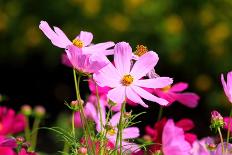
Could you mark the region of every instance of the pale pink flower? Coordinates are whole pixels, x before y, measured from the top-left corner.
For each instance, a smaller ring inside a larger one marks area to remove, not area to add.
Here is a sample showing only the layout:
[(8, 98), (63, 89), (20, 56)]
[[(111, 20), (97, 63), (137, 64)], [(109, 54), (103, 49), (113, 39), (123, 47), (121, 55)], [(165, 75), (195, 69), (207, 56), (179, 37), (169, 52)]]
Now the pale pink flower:
[(41, 21), (39, 27), (47, 37), (51, 40), (52, 44), (60, 48), (66, 49), (68, 45), (74, 45), (79, 48), (82, 48), (83, 53), (86, 54), (96, 54), (109, 55), (113, 54), (113, 50), (107, 50), (115, 45), (114, 44), (114, 43), (110, 41), (108, 42), (100, 43), (93, 45), (91, 45), (91, 43), (93, 39), (93, 34), (89, 32), (83, 31), (81, 31), (79, 35), (71, 42), (65, 34), (60, 28), (56, 27), (54, 27), (54, 30), (50, 27), (46, 21)]
[(195, 108), (198, 104), (198, 102), (200, 98), (197, 94), (189, 92), (181, 92), (188, 88), (188, 84), (183, 82), (178, 82), (180, 83), (177, 83), (172, 86), (168, 86), (164, 88), (159, 89), (155, 89), (154, 92), (156, 95), (162, 98), (168, 100), (166, 101), (170, 101), (169, 102), (168, 106), (172, 104), (173, 102), (177, 101), (186, 106), (190, 108)]
[(78, 70), (80, 72), (87, 74), (91, 73), (95, 73), (96, 72), (102, 68), (107, 65), (106, 58), (102, 57), (98, 55), (83, 54), (83, 52), (81, 48), (78, 48), (73, 45), (69, 45), (68, 47), (67, 45), (66, 55), (63, 56), (63, 63)]
[(121, 104), (127, 98), (132, 101), (140, 104), (145, 107), (149, 107), (142, 101), (141, 97), (148, 100), (158, 103), (162, 105), (167, 105), (169, 102), (161, 98), (155, 96), (143, 89), (142, 87), (147, 88), (162, 88), (172, 83), (172, 79), (168, 77), (159, 77), (152, 79), (140, 79), (144, 76), (155, 66), (158, 61), (158, 55), (154, 52), (148, 52), (141, 56), (138, 61), (137, 60), (131, 68), (132, 50), (129, 44), (125, 42), (121, 42), (116, 44), (114, 50), (114, 59), (115, 67), (111, 62), (105, 67), (95, 74), (94, 75), (94, 79), (101, 87), (106, 86), (114, 88), (108, 92), (107, 97), (111, 100), (119, 104)]
[(229, 101), (232, 103), (232, 71), (231, 71), (227, 73), (227, 83), (225, 80), (223, 74), (221, 74), (221, 80), (223, 87), (225, 93)]
[(162, 148), (164, 155), (190, 155), (191, 147), (191, 146), (185, 139), (184, 133), (183, 129), (180, 128), (175, 126), (174, 121), (170, 119), (171, 120), (168, 120), (164, 127), (162, 137)]
[[(136, 152), (140, 150), (139, 146), (137, 144), (129, 142), (129, 141), (127, 140), (132, 139), (139, 137), (139, 128), (135, 127), (129, 127), (122, 130), (122, 146), (123, 152)], [(104, 129), (105, 131), (107, 127), (107, 132), (106, 137), (114, 146), (116, 143), (116, 141), (118, 129), (117, 127), (120, 119), (120, 112), (114, 114), (109, 121), (108, 125), (107, 123), (106, 125), (106, 118), (103, 114), (102, 121)], [(96, 123), (96, 128), (98, 132), (101, 132), (101, 128), (100, 119), (99, 117), (98, 120)], [(119, 142), (118, 144), (118, 148), (120, 146)]]

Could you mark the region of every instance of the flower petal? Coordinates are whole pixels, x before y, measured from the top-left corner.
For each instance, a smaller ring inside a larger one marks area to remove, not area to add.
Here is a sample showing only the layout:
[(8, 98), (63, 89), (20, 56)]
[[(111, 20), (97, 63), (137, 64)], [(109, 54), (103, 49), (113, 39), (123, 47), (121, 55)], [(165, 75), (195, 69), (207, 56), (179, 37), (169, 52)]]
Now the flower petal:
[(110, 122), (110, 126), (111, 125), (114, 127), (116, 127), (119, 122), (120, 118), (120, 114), (122, 113), (118, 112), (112, 116), (109, 122)]
[(114, 66), (110, 63), (108, 65), (103, 68), (98, 72), (93, 75), (94, 80), (96, 81), (98, 85), (102, 87), (107, 86), (112, 88), (116, 87), (120, 85), (121, 78), (118, 72)]
[(77, 38), (81, 40), (84, 44), (85, 47), (89, 45), (90, 45), (91, 41), (92, 43), (93, 38), (93, 34), (91, 32), (81, 31), (78, 37), (77, 35)]
[(128, 154), (135, 153), (139, 151), (140, 151), (140, 146), (134, 143), (126, 142), (127, 141), (122, 141), (122, 144), (123, 154)]
[(197, 94), (193, 93), (184, 93), (180, 94), (175, 94), (176, 101), (177, 101), (186, 106), (190, 108), (195, 108), (198, 104), (198, 102), (200, 98)]
[(135, 81), (134, 84), (138, 86), (149, 88), (162, 88), (171, 84), (172, 84), (173, 81), (172, 78), (166, 77), (158, 77), (156, 78), (151, 79), (139, 80)]
[(181, 82), (174, 84), (170, 89), (170, 91), (175, 92), (179, 92), (183, 91), (188, 88), (188, 83), (182, 82)]
[(119, 72), (122, 76), (126, 74), (129, 74), (131, 63), (130, 61), (132, 57), (132, 50), (129, 44), (125, 42), (120, 42), (115, 45), (114, 52), (115, 52), (114, 55), (114, 60), (115, 66), (118, 70)]
[(123, 130), (122, 135), (122, 139), (128, 139), (135, 138), (139, 137), (140, 133), (139, 135), (139, 128), (135, 127), (129, 127), (124, 129)]
[(107, 97), (111, 100), (116, 103), (120, 103), (119, 104), (124, 102), (125, 100), (125, 93), (126, 95), (125, 88), (126, 90), (125, 86), (119, 86), (115, 88), (114, 88), (108, 92)]
[(147, 109), (148, 105), (146, 105), (137, 93), (133, 90), (132, 89), (131, 87), (126, 87), (126, 96), (127, 98), (135, 103), (138, 103), (144, 107), (146, 107)]
[(112, 49), (108, 49), (114, 46), (115, 45), (114, 42), (103, 42), (105, 43), (100, 43), (91, 45), (87, 47), (84, 47), (83, 50), (85, 54), (97, 54), (108, 55), (112, 55), (114, 54), (114, 50)]
[(135, 63), (130, 73), (135, 79), (139, 79), (144, 76), (150, 71), (152, 70), (157, 63), (159, 58), (158, 59), (158, 55), (154, 52), (150, 51), (151, 52), (146, 53), (139, 58)]
[(227, 80), (227, 84), (225, 81), (223, 74), (221, 74), (221, 81), (223, 86), (224, 92), (226, 95), (229, 101), (232, 102), (232, 98), (230, 94), (230, 88), (228, 88), (228, 83), (227, 85), (228, 81), (228, 78)]
[(72, 43), (63, 32), (63, 31), (56, 27), (54, 27), (54, 30), (56, 31), (53, 31), (46, 21), (41, 21), (39, 27), (48, 38), (50, 39), (53, 44), (54, 45), (61, 48), (67, 48), (65, 47), (72, 44)]
[(161, 98), (155, 96), (141, 88), (137, 86), (132, 86), (132, 89), (139, 95), (145, 99), (148, 100), (155, 102), (161, 105), (167, 105), (168, 103), (169, 102)]

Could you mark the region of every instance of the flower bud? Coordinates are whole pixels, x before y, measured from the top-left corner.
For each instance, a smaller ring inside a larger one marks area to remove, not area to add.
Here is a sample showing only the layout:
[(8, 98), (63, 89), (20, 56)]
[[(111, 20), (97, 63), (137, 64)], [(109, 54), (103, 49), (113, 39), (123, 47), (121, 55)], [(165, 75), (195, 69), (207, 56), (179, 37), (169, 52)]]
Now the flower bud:
[(148, 135), (144, 135), (143, 138), (146, 142), (152, 142), (152, 138)]
[(25, 140), (25, 138), (21, 136), (20, 136), (16, 137), (17, 144), (18, 143), (23, 143)]
[(30, 105), (23, 105), (21, 108), (21, 112), (26, 116), (30, 116), (32, 113), (32, 109)]
[(28, 149), (31, 145), (29, 142), (25, 142), (22, 144), (22, 148)]
[(132, 111), (128, 112), (125, 112), (124, 114), (124, 118), (130, 118), (132, 113)]
[(224, 126), (224, 123), (223, 118), (220, 113), (216, 111), (212, 111), (211, 114), (211, 123), (210, 128), (211, 128), (215, 129), (220, 128)]
[(108, 103), (110, 106), (116, 106), (118, 104), (116, 103), (111, 100), (109, 100)]
[(78, 154), (85, 155), (87, 155), (87, 148), (85, 147), (80, 147), (78, 150)]
[(40, 118), (44, 116), (46, 112), (45, 108), (42, 106), (39, 105), (34, 108), (34, 113), (36, 117), (40, 117)]

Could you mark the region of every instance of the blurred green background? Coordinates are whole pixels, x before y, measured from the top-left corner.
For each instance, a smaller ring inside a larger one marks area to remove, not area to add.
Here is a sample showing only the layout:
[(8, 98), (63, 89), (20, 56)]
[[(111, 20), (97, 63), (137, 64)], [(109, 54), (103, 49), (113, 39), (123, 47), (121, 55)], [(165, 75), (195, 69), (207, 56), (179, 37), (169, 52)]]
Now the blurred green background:
[[(89, 31), (94, 34), (94, 42), (115, 41), (113, 42), (128, 41), (135, 50), (137, 44), (147, 45), (148, 49), (156, 51), (159, 55), (160, 59), (156, 69), (159, 75), (173, 77), (176, 82), (183, 81), (191, 84), (188, 90), (198, 93), (201, 97), (198, 109), (192, 110), (180, 107), (181, 109), (169, 114), (183, 114), (183, 117), (195, 117), (195, 122), (200, 124), (208, 131), (208, 127), (211, 109), (217, 109), (226, 115), (229, 113), (230, 105), (226, 99), (221, 86), (220, 77), (221, 73), (226, 73), (232, 69), (232, 0), (193, 0), (189, 1), (183, 0), (72, 0), (42, 0), (38, 1), (26, 0), (0, 0), (0, 67), (1, 71), (0, 82), (0, 93), (4, 93), (12, 98), (12, 106), (18, 106), (25, 103), (34, 104), (43, 104), (48, 110), (51, 116), (56, 113), (64, 109), (63, 101), (66, 99), (71, 100), (74, 95), (73, 86), (72, 71), (61, 64), (60, 60), (62, 49), (55, 48), (38, 28), (40, 21), (45, 20), (50, 24), (61, 28), (71, 40), (82, 30)], [(82, 89), (87, 89), (85, 85)], [(152, 113), (152, 109), (147, 110)]]

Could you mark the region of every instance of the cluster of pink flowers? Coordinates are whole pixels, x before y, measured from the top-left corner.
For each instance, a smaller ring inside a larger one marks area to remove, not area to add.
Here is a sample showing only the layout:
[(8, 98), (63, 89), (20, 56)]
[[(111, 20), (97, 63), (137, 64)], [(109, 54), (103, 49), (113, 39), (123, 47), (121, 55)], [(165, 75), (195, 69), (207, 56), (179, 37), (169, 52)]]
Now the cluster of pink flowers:
[[(188, 88), (188, 83), (182, 82), (173, 84), (173, 79), (169, 77), (164, 77), (160, 76), (156, 73), (154, 68), (158, 62), (159, 58), (157, 53), (153, 51), (149, 51), (145, 46), (141, 45), (137, 46), (136, 50), (133, 50), (129, 43), (125, 42), (113, 43), (112, 41), (96, 44), (91, 43), (93, 39), (93, 34), (89, 32), (81, 31), (79, 35), (71, 42), (62, 30), (56, 27), (53, 30), (46, 21), (41, 21), (39, 27), (43, 32), (51, 41), (53, 45), (64, 49), (62, 60), (64, 64), (73, 68), (79, 75), (88, 77), (89, 86), (91, 93), (84, 104), (80, 103), (80, 100), (72, 101), (84, 107), (76, 109), (75, 118), (75, 126), (85, 128), (87, 124), (83, 118), (96, 124), (95, 129), (97, 135), (105, 135), (103, 139), (98, 140), (101, 144), (97, 143), (99, 149), (101, 150), (102, 141), (107, 141), (107, 149), (102, 151), (117, 149), (119, 153), (132, 154), (145, 154), (145, 151), (131, 139), (135, 139), (141, 136), (139, 128), (134, 126), (130, 121), (133, 115), (125, 110), (125, 103), (136, 106), (141, 106), (145, 108), (149, 107), (145, 100), (157, 103), (164, 108), (176, 102), (178, 102), (189, 108), (194, 108), (198, 105), (199, 97), (197, 94), (190, 92), (181, 92)], [(146, 154), (167, 155), (199, 155), (228, 154), (232, 145), (223, 142), (222, 140), (221, 144), (211, 143), (206, 139), (198, 140), (197, 135), (190, 131), (196, 126), (192, 120), (185, 118), (175, 123), (173, 119), (162, 118), (161, 120), (155, 123), (154, 127), (146, 126), (145, 130), (147, 134), (142, 138), (147, 142), (152, 142), (147, 147)], [(232, 71), (227, 76), (227, 84), (222, 74), (221, 79), (225, 93), (231, 103), (232, 101)], [(230, 119), (225, 117), (221, 126), (232, 131), (229, 124)], [(108, 55), (113, 55), (113, 62), (109, 60)], [(213, 127), (218, 129), (217, 120)], [(213, 145), (214, 148), (209, 149)], [(98, 150), (100, 155), (102, 152)]]

